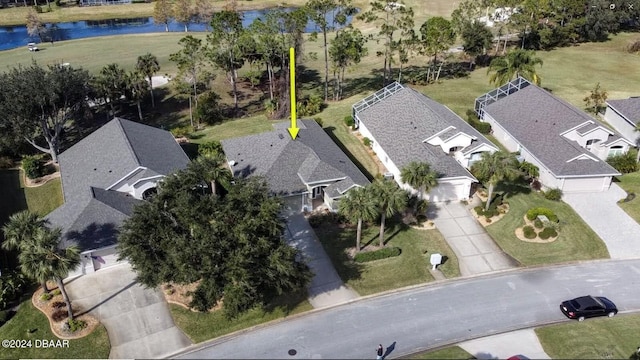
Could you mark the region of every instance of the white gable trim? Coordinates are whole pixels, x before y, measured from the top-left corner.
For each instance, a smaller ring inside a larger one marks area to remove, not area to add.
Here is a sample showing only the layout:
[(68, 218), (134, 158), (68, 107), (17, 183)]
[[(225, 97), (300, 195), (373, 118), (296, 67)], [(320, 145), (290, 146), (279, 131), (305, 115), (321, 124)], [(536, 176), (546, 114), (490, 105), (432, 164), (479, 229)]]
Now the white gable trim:
[(592, 129), (584, 133), (581, 133), (581, 136), (585, 136), (588, 134), (597, 130), (603, 130), (611, 135), (614, 135), (614, 133), (610, 130), (600, 125), (598, 125), (598, 127)]
[(623, 137), (621, 137), (617, 139), (607, 143), (603, 143), (602, 145), (609, 147), (615, 145), (620, 142), (623, 142), (627, 144), (631, 147), (635, 147), (635, 144), (629, 141), (625, 138)]
[(585, 126), (587, 125), (594, 124), (596, 123), (592, 120), (589, 120), (582, 123), (563, 132), (559, 134), (559, 135), (563, 136), (570, 132), (575, 130), (576, 131), (580, 128)]
[(493, 150), (494, 151), (498, 151), (500, 150), (496, 147), (490, 144), (484, 143), (482, 143), (477, 146), (473, 147), (468, 147), (468, 149), (466, 148), (462, 150), (463, 155), (468, 155), (472, 153), (479, 152), (484, 152)]
[(119, 184), (127, 179), (136, 173), (142, 170), (146, 170), (147, 168), (142, 166), (138, 166), (133, 170), (120, 179), (118, 180), (114, 183), (106, 188), (105, 190), (111, 190)]
[[(431, 145), (430, 141), (435, 139), (436, 138), (437, 138), (442, 134), (450, 130), (456, 129), (456, 127), (451, 125), (422, 141), (423, 143), (425, 142), (429, 142)], [(431, 144), (434, 145), (438, 145), (436, 144)]]
[(584, 154), (577, 155), (576, 157), (569, 159), (566, 161), (567, 163), (571, 162), (575, 160), (579, 160), (588, 159), (598, 162), (600, 160), (595, 158), (583, 153)]
[(445, 143), (446, 143), (450, 141), (455, 140), (455, 138), (462, 136), (468, 138), (472, 140), (477, 140), (477, 137), (467, 134), (463, 132), (459, 132), (457, 133), (445, 140), (442, 141)]

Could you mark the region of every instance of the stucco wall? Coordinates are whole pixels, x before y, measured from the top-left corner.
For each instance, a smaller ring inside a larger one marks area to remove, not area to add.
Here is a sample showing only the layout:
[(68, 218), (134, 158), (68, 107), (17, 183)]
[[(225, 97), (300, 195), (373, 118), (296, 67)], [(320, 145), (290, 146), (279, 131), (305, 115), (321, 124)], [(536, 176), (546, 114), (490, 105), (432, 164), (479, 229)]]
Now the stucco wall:
[(611, 125), (623, 136), (628, 140), (635, 144), (639, 136), (640, 138), (640, 132), (635, 131), (634, 126), (628, 122), (621, 116), (612, 109), (608, 107), (605, 112), (604, 119)]

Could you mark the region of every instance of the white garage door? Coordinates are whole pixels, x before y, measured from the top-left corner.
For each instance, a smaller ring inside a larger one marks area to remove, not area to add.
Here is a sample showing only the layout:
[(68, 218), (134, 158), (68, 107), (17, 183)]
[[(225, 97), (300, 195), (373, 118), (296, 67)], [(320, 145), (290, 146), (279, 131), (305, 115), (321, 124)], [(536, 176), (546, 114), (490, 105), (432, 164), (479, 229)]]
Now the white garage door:
[(429, 192), (429, 201), (435, 202), (454, 201), (459, 201), (468, 198), (469, 194), (468, 195), (469, 188), (466, 183), (441, 183)]
[(117, 265), (118, 263), (117, 258), (118, 256), (116, 252), (116, 247), (114, 247), (97, 250), (91, 252), (91, 257), (93, 264), (94, 271), (106, 268), (110, 266)]
[[(584, 192), (599, 192), (608, 189), (610, 184), (610, 180), (607, 181), (607, 178), (603, 177), (598, 177), (594, 178), (585, 178), (567, 179), (564, 181), (563, 192), (567, 193)], [(604, 185), (606, 182), (606, 186)]]

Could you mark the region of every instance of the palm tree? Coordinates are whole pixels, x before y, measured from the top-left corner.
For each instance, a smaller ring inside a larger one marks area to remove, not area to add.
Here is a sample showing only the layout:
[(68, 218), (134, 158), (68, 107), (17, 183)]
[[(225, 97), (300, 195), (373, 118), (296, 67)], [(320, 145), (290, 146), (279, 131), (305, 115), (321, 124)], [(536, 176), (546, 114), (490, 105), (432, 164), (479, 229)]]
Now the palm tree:
[(152, 107), (155, 107), (155, 104), (153, 92), (152, 76), (160, 70), (160, 66), (157, 57), (151, 53), (147, 53), (147, 54), (137, 57), (136, 70), (148, 78), (149, 85), (152, 103)]
[(49, 279), (55, 279), (59, 289), (67, 306), (68, 315), (70, 320), (74, 319), (71, 302), (66, 291), (63, 279), (68, 276), (69, 272), (76, 268), (80, 263), (80, 250), (76, 245), (65, 248), (59, 248), (61, 232), (61, 228), (51, 229), (43, 226), (36, 229), (33, 235), (33, 245), (22, 249), (18, 257), (20, 264), (20, 269), (23, 274), (39, 281), (44, 278)]
[(407, 192), (399, 188), (395, 181), (383, 179), (374, 182), (371, 186), (372, 195), (376, 201), (379, 212), (381, 215), (380, 236), (379, 234), (380, 247), (384, 247), (384, 232), (386, 217), (388, 216), (392, 216), (402, 209), (406, 208), (408, 199)]
[[(33, 236), (37, 229), (44, 227), (46, 221), (38, 215), (27, 210), (12, 214), (9, 219), (9, 220), (2, 229), (4, 234), (5, 240), (2, 244), (2, 248), (6, 250), (16, 250), (20, 252), (33, 244), (34, 240)], [(50, 292), (45, 282), (51, 278), (44, 276), (40, 276), (35, 279), (40, 282), (45, 293)]]
[(356, 251), (359, 252), (361, 247), (361, 236), (363, 220), (372, 220), (376, 215), (376, 205), (368, 189), (363, 187), (357, 187), (350, 190), (339, 202), (339, 212), (349, 219), (351, 221), (357, 222), (356, 243)]
[(488, 210), (492, 199), (494, 188), (498, 183), (507, 180), (515, 180), (521, 173), (519, 169), (519, 163), (514, 154), (502, 151), (498, 151), (494, 153), (484, 152), (481, 159), (473, 164), (471, 168), (471, 173), (481, 181), (489, 184), (488, 197), (484, 210)]
[(139, 121), (143, 121), (143, 116), (141, 107), (141, 103), (146, 93), (150, 88), (150, 86), (144, 78), (144, 75), (138, 71), (132, 71), (127, 74), (127, 88), (126, 95), (128, 98), (136, 103), (139, 117)]
[(534, 68), (538, 65), (542, 66), (543, 62), (540, 58), (536, 57), (534, 50), (528, 50), (516, 49), (508, 53), (503, 57), (499, 57), (492, 60), (488, 69), (487, 74), (494, 72), (490, 77), (490, 83), (500, 86), (505, 84), (510, 81), (515, 77), (522, 77), (533, 82), (537, 85), (540, 85), (541, 79)]
[(210, 182), (212, 194), (217, 196), (217, 184), (219, 184), (226, 188), (230, 186), (233, 177), (229, 169), (223, 166), (223, 160), (220, 156), (215, 157), (199, 156), (191, 165), (190, 170), (193, 174), (195, 176), (205, 181)]
[[(401, 181), (409, 185), (414, 188), (419, 190), (420, 198), (424, 200), (426, 194), (429, 190), (438, 185), (437, 178), (437, 173), (431, 169), (429, 163), (413, 161), (401, 169)], [(414, 210), (415, 214), (417, 211), (418, 202), (416, 200)]]

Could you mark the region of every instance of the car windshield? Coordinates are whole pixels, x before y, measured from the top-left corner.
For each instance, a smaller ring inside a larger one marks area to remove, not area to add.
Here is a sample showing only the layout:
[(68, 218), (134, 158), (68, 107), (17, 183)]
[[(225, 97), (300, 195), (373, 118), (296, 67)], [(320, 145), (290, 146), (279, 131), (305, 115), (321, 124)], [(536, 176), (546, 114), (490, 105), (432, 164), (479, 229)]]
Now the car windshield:
[(572, 305), (574, 309), (578, 309), (580, 308), (580, 304), (575, 300), (571, 300), (570, 303)]
[(596, 297), (592, 297), (594, 300), (600, 307), (604, 308), (606, 307), (602, 301), (598, 298)]

